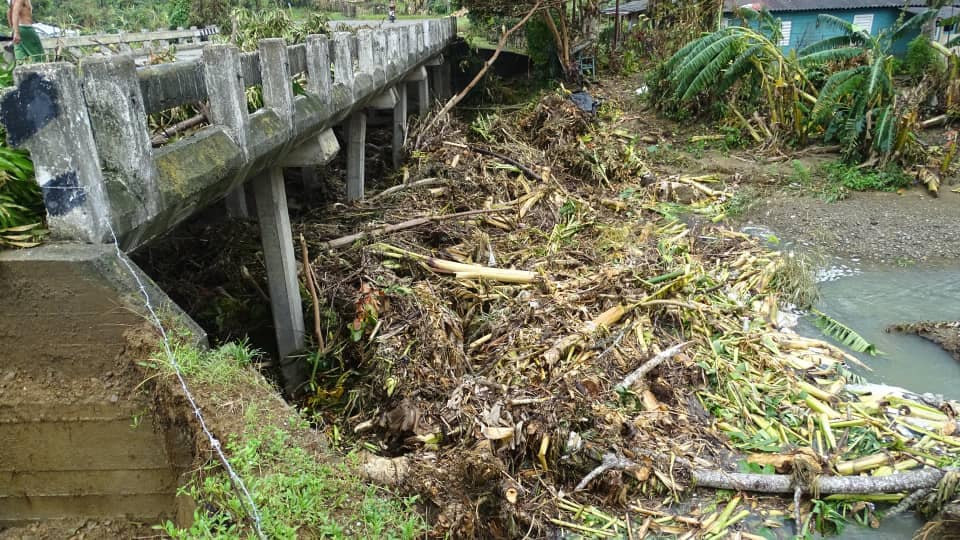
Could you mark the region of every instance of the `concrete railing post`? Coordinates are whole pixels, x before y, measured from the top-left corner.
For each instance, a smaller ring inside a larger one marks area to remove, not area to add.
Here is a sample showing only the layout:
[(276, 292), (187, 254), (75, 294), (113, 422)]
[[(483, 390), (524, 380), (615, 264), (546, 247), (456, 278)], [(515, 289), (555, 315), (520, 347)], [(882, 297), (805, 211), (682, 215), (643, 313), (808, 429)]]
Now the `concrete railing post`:
[(99, 243), (112, 240), (109, 230), (111, 217), (110, 207), (100, 168), (100, 162), (76, 67), (68, 62), (20, 66), (14, 73), (16, 89), (4, 95), (0, 104), (0, 119), (5, 127), (10, 146), (29, 148), (34, 163), (36, 179), (41, 188), (52, 238)]
[(372, 68), (374, 60), (373, 51), (373, 36), (371, 30), (367, 29), (362, 29), (357, 32), (356, 38), (357, 42), (359, 72), (365, 72), (365, 67)]
[(330, 102), (330, 95), (332, 87), (332, 80), (330, 66), (329, 43), (325, 35), (308, 35), (306, 43), (308, 91), (318, 96), (326, 102)]
[[(242, 76), (239, 51), (235, 46), (227, 44), (207, 45), (203, 50), (202, 55), (204, 78), (210, 105), (208, 116), (211, 124), (224, 126), (242, 150), (245, 158), (248, 150), (247, 137), (249, 126), (249, 120), (244, 83)], [(230, 190), (226, 197), (226, 205), (230, 217), (249, 217), (243, 183)]]
[(282, 38), (261, 39), (258, 44), (260, 56), (260, 63), (264, 105), (278, 114), (288, 131), (293, 131), (293, 94), (288, 51), (285, 42)]
[(388, 76), (391, 80), (401, 74), (400, 51), (400, 31), (395, 28), (391, 28), (388, 33), (387, 38), (387, 54)]
[(345, 127), (347, 143), (347, 176), (346, 197), (347, 201), (358, 201), (364, 199), (365, 152), (366, 114), (363, 110), (351, 114)]
[(419, 28), (415, 25), (411, 25), (406, 27), (407, 32), (406, 33), (407, 43), (405, 43), (404, 47), (406, 54), (407, 65), (406, 70), (417, 64), (419, 59), (416, 48), (417, 40), (417, 33), (416, 29)]
[(427, 53), (433, 52), (433, 44), (431, 31), (432, 29), (432, 20), (424, 20), (422, 23), (423, 30), (424, 48), (424, 52)]
[(355, 39), (357, 55), (356, 73), (354, 75), (354, 100), (358, 101), (370, 95), (376, 89), (375, 74), (375, 68), (373, 60), (373, 38), (372, 33), (369, 29), (359, 30)]
[[(329, 51), (329, 43), (325, 35), (308, 35), (306, 42), (306, 49), (308, 86), (307, 90), (318, 97), (324, 105), (325, 116), (333, 112), (333, 108), (331, 65)], [(316, 166), (301, 167), (301, 176), (303, 180), (304, 187), (309, 190), (317, 189), (318, 185)]]
[(375, 84), (379, 87), (385, 86), (388, 77), (387, 48), (387, 40), (386, 31), (379, 29), (373, 32), (373, 54), (374, 76)]
[(393, 111), (392, 163), (394, 168), (399, 168), (401, 163), (402, 153), (402, 148), (406, 138), (407, 130), (407, 83), (403, 82), (396, 85), (396, 89), (398, 96), (397, 102)]
[(354, 78), (353, 63), (350, 48), (350, 42), (351, 34), (343, 32), (339, 32), (335, 34), (333, 42), (333, 62), (334, 84), (342, 87), (348, 91), (351, 96), (353, 95), (354, 83)]
[(413, 27), (416, 38), (415, 53), (416, 62), (418, 63), (426, 59), (427, 53), (425, 49), (424, 36), (424, 25), (414, 25)]
[[(161, 194), (148, 129), (144, 104), (133, 58), (129, 53), (110, 57), (86, 58), (81, 63), (84, 94), (94, 138), (97, 147), (107, 194), (112, 203), (112, 221), (122, 230), (134, 230), (161, 210)], [(137, 238), (126, 238), (121, 243), (127, 245), (138, 244)]]
[[(257, 210), (269, 287), (272, 313), (285, 388), (292, 395), (302, 382), (302, 371), (298, 363), (287, 358), (293, 353), (302, 350), (304, 346), (304, 325), (293, 239), (290, 224), (282, 166), (273, 165), (252, 180)], [(283, 39), (272, 38), (259, 41), (260, 61), (264, 106), (276, 112), (289, 132), (293, 130), (293, 98), (288, 51)]]

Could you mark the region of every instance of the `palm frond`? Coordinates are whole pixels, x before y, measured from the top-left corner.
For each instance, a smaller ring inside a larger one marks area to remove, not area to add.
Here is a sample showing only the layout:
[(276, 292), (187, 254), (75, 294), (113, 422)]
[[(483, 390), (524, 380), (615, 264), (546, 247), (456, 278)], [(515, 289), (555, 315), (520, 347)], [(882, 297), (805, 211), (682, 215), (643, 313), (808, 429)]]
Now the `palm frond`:
[(701, 50), (726, 33), (724, 30), (705, 35), (692, 41), (678, 50), (665, 64), (665, 68), (670, 72), (674, 71), (677, 66), (698, 53)]
[(885, 58), (875, 58), (870, 67), (870, 73), (868, 80), (866, 91), (868, 101), (871, 102), (882, 92), (891, 86), (890, 82), (883, 79), (889, 76), (886, 67)]
[(759, 44), (754, 44), (743, 51), (729, 66), (726, 70), (717, 87), (717, 91), (721, 93), (728, 89), (741, 78), (741, 76), (754, 66), (753, 62), (757, 57), (764, 45)]
[(920, 29), (924, 25), (935, 18), (938, 13), (938, 9), (927, 9), (927, 10), (908, 19), (895, 29), (889, 37), (889, 41), (892, 43), (897, 41)]
[(843, 47), (841, 48), (833, 48), (807, 54), (800, 56), (799, 61), (801, 65), (806, 66), (830, 62), (846, 61), (861, 55), (865, 53), (864, 49), (857, 47)]
[(733, 59), (738, 56), (739, 48), (735, 44), (721, 49), (710, 63), (705, 66), (687, 87), (680, 100), (685, 101), (711, 87), (715, 87), (722, 69), (728, 66)]
[(827, 50), (848, 47), (854, 45), (861, 45), (863, 42), (860, 36), (855, 36), (846, 34), (842, 34), (818, 41), (800, 49), (797, 51), (799, 56), (802, 57)]
[(896, 122), (893, 107), (888, 105), (888, 106), (873, 111), (875, 127), (873, 137), (873, 145), (880, 153), (885, 154), (890, 152), (895, 141), (896, 129)]
[(826, 336), (833, 338), (852, 350), (857, 352), (861, 352), (873, 355), (881, 354), (874, 344), (870, 343), (852, 329), (820, 311), (813, 308), (812, 312), (814, 315), (813, 324), (819, 328)]
[(842, 99), (854, 91), (862, 82), (867, 69), (864, 65), (854, 68), (838, 72), (831, 76), (824, 85), (821, 91), (816, 104), (811, 114), (813, 123), (821, 123), (825, 118), (833, 113)]
[(686, 94), (688, 88), (696, 77), (719, 55), (724, 54), (726, 48), (735, 46), (738, 39), (737, 35), (723, 35), (719, 39), (713, 40), (707, 46), (700, 49), (689, 58), (678, 66), (676, 75), (671, 79), (676, 86), (675, 97)]
[(848, 35), (854, 35), (858, 33), (856, 29), (852, 23), (836, 16), (828, 14), (819, 14), (817, 17), (818, 24), (822, 24), (833, 27), (843, 32)]

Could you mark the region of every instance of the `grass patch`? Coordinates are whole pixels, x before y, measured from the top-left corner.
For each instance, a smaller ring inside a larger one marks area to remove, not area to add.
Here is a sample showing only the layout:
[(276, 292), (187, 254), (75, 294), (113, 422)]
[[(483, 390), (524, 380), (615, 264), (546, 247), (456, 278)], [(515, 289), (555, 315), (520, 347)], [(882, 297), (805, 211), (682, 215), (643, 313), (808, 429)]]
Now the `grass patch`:
[[(427, 530), (422, 515), (414, 508), (416, 497), (402, 498), (382, 488), (366, 483), (356, 472), (356, 464), (352, 458), (340, 463), (327, 462), (319, 453), (320, 439), (301, 415), (279, 402), (272, 387), (250, 364), (258, 355), (244, 343), (231, 343), (212, 351), (201, 351), (189, 346), (178, 346), (175, 351), (178, 362), (214, 433), (223, 441), (226, 454), (251, 493), (261, 513), (261, 527), (268, 538), (370, 538), (413, 539)], [(244, 503), (218, 461), (212, 459), (195, 473), (190, 483), (180, 491), (197, 502), (192, 526), (181, 528), (170, 521), (162, 525), (163, 531), (174, 538), (249, 538), (253, 533), (253, 523), (247, 516)], [(172, 370), (167, 363), (157, 361), (154, 365), (172, 377)]]
[(734, 193), (727, 203), (725, 212), (728, 217), (736, 218), (745, 214), (760, 202), (760, 192), (757, 188), (747, 185), (739, 187)]
[(814, 271), (816, 267), (815, 257), (807, 254), (790, 252), (785, 256), (773, 275), (771, 282), (771, 286), (780, 291), (786, 301), (802, 308), (807, 308), (813, 305), (819, 298), (819, 290), (815, 278)]
[(836, 185), (840, 185), (848, 189), (856, 191), (868, 191), (872, 190), (883, 191), (892, 191), (909, 186), (912, 180), (910, 176), (906, 174), (899, 168), (893, 167), (877, 170), (862, 169), (840, 162), (834, 162), (826, 165), (822, 168), (829, 183)]

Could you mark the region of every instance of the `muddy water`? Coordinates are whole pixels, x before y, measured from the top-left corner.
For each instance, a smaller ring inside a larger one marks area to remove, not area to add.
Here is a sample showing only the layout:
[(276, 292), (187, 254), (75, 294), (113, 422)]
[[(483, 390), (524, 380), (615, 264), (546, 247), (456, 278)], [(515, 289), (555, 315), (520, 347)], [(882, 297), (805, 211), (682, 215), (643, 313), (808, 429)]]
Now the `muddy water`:
[[(895, 323), (922, 320), (960, 320), (960, 267), (935, 266), (881, 267), (862, 266), (854, 262), (847, 262), (848, 275), (820, 283), (821, 300), (817, 308), (852, 328), (880, 349), (885, 354), (876, 356), (857, 354), (859, 358), (872, 368), (873, 372), (860, 372), (872, 382), (898, 386), (917, 392), (930, 392), (954, 399), (960, 399), (960, 364), (938, 346), (917, 336), (885, 332), (885, 328)], [(818, 336), (819, 330), (805, 323), (799, 330), (808, 335)]]
[[(885, 328), (894, 323), (921, 320), (960, 320), (960, 268), (946, 266), (919, 266), (897, 267), (864, 265), (856, 261), (837, 261), (820, 273), (821, 299), (818, 306), (820, 310), (849, 326), (879, 348), (885, 354), (877, 356), (857, 353), (858, 357), (872, 368), (873, 372), (858, 371), (871, 382), (888, 384), (919, 392), (932, 392), (954, 399), (960, 399), (960, 364), (939, 347), (917, 336), (885, 332)], [(924, 522), (909, 512), (882, 522), (880, 529), (872, 529), (851, 524), (836, 538), (842, 540), (876, 539), (881, 540), (910, 539)], [(812, 337), (822, 337), (818, 329), (803, 319), (797, 330)]]

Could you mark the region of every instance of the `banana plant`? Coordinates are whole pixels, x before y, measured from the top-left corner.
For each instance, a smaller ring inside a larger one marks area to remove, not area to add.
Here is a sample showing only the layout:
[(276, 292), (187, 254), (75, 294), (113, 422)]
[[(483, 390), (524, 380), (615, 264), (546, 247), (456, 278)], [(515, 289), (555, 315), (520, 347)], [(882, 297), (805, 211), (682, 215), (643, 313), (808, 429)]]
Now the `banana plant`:
[(898, 95), (893, 80), (894, 58), (891, 52), (895, 42), (921, 28), (937, 14), (934, 8), (907, 19), (901, 18), (895, 27), (873, 35), (847, 21), (828, 14), (818, 15), (818, 21), (821, 25), (839, 30), (839, 34), (812, 44), (798, 51), (800, 64), (807, 68), (827, 63), (862, 58), (862, 62), (855, 66), (835, 72), (826, 81), (810, 114), (808, 130), (822, 129), (825, 141), (844, 142), (844, 154), (851, 159), (873, 157), (882, 163), (900, 154), (914, 139), (914, 133), (917, 127), (917, 111), (906, 102), (898, 103)]
[[(690, 107), (705, 96), (718, 98), (734, 87), (760, 92), (756, 95), (758, 109), (765, 113), (771, 127), (777, 132), (785, 132), (797, 138), (804, 137), (806, 109), (816, 101), (815, 90), (804, 72), (795, 55), (785, 55), (777, 43), (780, 24), (767, 13), (741, 9), (739, 15), (747, 24), (740, 26), (729, 26), (696, 39), (682, 48), (669, 59), (663, 67), (662, 107)], [(727, 106), (752, 133), (753, 129), (732, 102)]]

